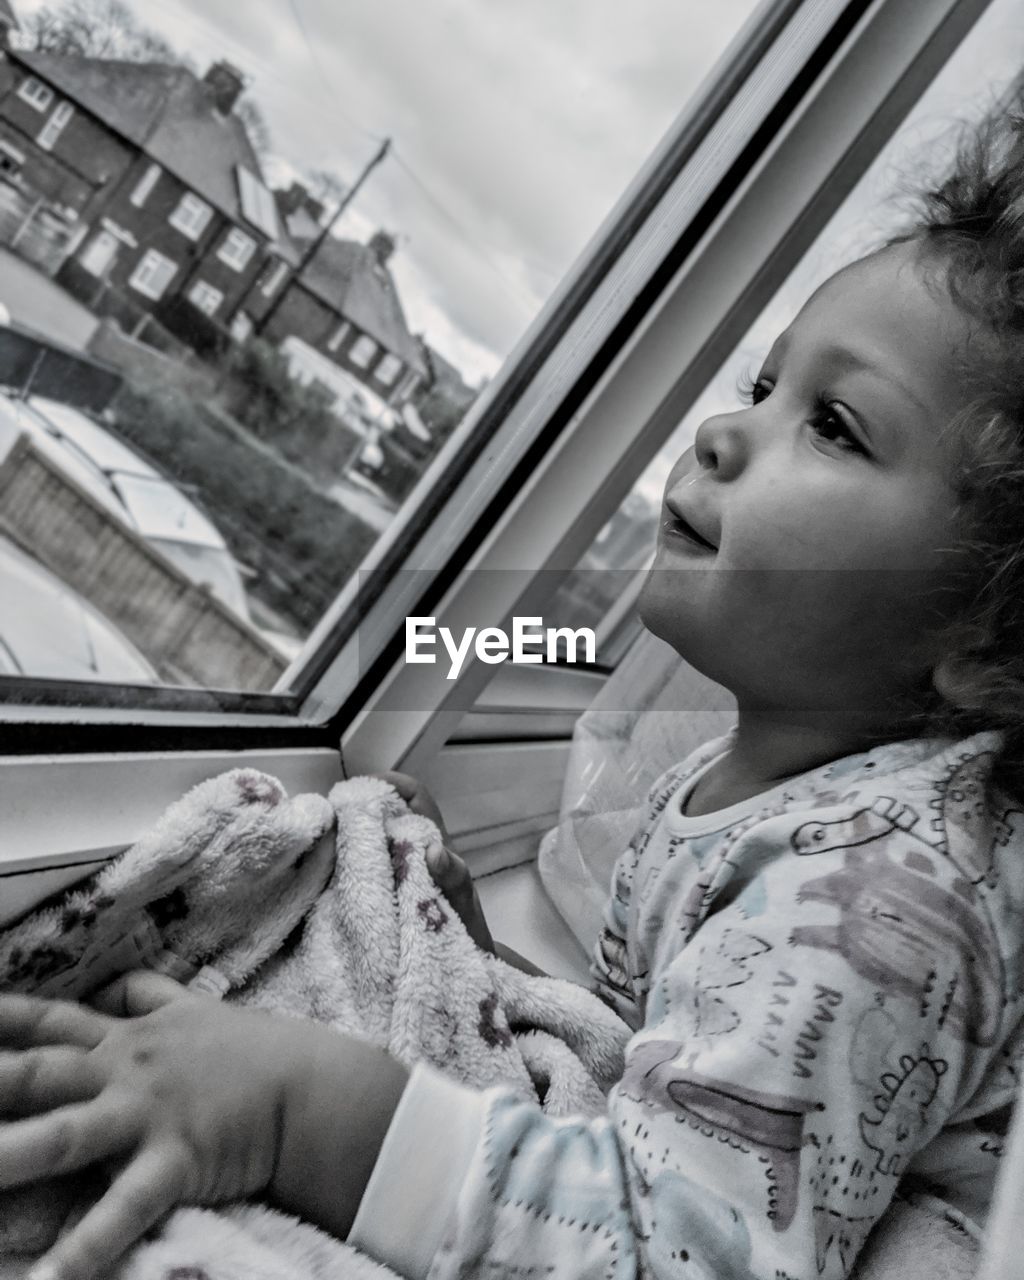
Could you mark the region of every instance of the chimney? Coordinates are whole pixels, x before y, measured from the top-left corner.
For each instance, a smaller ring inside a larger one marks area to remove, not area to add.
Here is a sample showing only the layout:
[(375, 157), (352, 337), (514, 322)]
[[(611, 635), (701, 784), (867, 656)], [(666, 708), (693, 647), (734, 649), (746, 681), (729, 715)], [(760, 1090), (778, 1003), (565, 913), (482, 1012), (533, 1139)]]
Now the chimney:
[(231, 114), (239, 98), (245, 90), (246, 84), (244, 74), (235, 66), (225, 60), (219, 60), (211, 65), (204, 77), (204, 81), (212, 90), (218, 112), (225, 116)]
[(397, 244), (395, 237), (387, 231), (379, 230), (370, 239), (367, 246), (380, 266), (385, 266), (395, 251)]
[(282, 214), (287, 217), (294, 213), (305, 204), (309, 196), (307, 189), (301, 182), (293, 181), (287, 190), (279, 190), (275, 192), (278, 206)]

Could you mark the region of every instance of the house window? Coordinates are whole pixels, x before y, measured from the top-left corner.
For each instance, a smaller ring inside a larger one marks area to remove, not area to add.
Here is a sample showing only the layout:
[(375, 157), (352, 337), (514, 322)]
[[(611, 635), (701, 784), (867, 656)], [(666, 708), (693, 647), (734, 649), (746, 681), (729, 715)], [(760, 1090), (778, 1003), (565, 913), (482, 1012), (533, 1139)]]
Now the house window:
[(140, 260), (129, 280), (130, 286), (152, 300), (160, 300), (177, 271), (177, 263), (155, 250), (148, 250)]
[(41, 112), (48, 110), (54, 98), (54, 91), (35, 77), (28, 77), (21, 84), (18, 91), (19, 96), (37, 110)]
[(190, 302), (206, 315), (213, 316), (221, 305), (224, 297), (223, 292), (210, 285), (205, 281), (199, 279), (191, 288), (188, 295)]
[(119, 241), (109, 230), (103, 229), (88, 244), (79, 259), (82, 268), (90, 274), (98, 278), (103, 277), (107, 272), (116, 254)]
[(288, 272), (288, 264), (282, 260), (278, 260), (270, 269), (263, 282), (261, 289), (262, 294), (266, 297), (272, 296), (283, 282)]
[(239, 343), (245, 342), (253, 331), (254, 325), (250, 316), (245, 311), (238, 311), (234, 317), (230, 326), (231, 337)]
[(242, 271), (248, 264), (256, 248), (256, 241), (240, 229), (232, 227), (228, 232), (218, 252), (218, 258), (223, 262), (237, 271)]
[(20, 172), (25, 160), (24, 154), (6, 142), (0, 141), (0, 173), (14, 175)]
[(143, 207), (154, 188), (161, 174), (161, 167), (155, 163), (151, 163), (136, 185), (130, 196), (130, 202), (137, 208)]
[(186, 192), (170, 216), (169, 221), (171, 225), (192, 240), (198, 240), (212, 217), (212, 208), (204, 201), (190, 192)]
[(393, 386), (402, 368), (402, 361), (397, 357), (389, 353), (385, 355), (374, 371), (373, 377), (384, 386)]
[(46, 123), (37, 138), (38, 145), (45, 150), (51, 150), (74, 113), (74, 106), (63, 100), (56, 108), (50, 118)]
[(349, 360), (358, 367), (366, 369), (377, 353), (378, 347), (375, 341), (366, 335), (361, 335), (352, 346), (348, 354)]
[(332, 352), (337, 352), (351, 329), (351, 324), (347, 321), (342, 321), (332, 333), (328, 339), (326, 345), (328, 351)]

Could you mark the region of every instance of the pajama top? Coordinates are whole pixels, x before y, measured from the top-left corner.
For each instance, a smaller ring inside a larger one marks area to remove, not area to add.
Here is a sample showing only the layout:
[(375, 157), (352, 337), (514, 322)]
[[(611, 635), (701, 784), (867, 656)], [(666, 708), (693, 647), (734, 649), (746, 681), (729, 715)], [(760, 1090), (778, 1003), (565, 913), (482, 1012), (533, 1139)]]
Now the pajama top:
[(354, 1226), (352, 1240), (411, 1280), (470, 1277), (551, 1277), (555, 1280), (836, 1280), (843, 1277), (899, 1184), (939, 1198), (968, 1221), (983, 1221), (1015, 1090), (1024, 1016), (1024, 815), (990, 783), (1000, 737), (988, 732), (960, 741), (916, 738), (842, 758), (723, 811), (688, 818), (684, 803), (695, 782), (728, 746), (720, 739), (661, 776), (650, 793), (646, 820), (618, 864), (593, 967), (598, 991), (634, 1029), (623, 1074), (599, 1119), (550, 1118), (506, 1090), (475, 1091), (417, 1066), (393, 1120)]

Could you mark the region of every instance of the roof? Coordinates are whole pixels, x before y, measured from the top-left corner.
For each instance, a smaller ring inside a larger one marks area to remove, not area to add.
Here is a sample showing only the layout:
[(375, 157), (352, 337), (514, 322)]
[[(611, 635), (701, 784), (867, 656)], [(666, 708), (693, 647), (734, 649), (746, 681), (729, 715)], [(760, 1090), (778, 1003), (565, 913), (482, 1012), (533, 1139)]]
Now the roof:
[(386, 350), (401, 358), (406, 365), (423, 374), (428, 372), (421, 350), (411, 334), (391, 275), (366, 245), (329, 236), (318, 250), (302, 275), (302, 283), (311, 293), (375, 340)]
[(247, 169), (262, 180), (260, 164), (242, 120), (235, 114), (222, 115), (217, 111), (212, 87), (185, 67), (159, 63), (144, 63), (11, 49), (9, 56), (21, 62), (70, 100), (137, 147), (234, 222), (247, 222), (239, 197), (237, 166)]

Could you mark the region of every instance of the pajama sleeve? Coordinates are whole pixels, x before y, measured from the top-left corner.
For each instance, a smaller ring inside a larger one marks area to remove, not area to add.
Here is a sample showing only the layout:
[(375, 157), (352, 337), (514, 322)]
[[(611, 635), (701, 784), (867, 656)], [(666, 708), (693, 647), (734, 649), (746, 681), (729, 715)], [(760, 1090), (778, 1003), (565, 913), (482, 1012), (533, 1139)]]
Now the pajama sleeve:
[[(842, 1280), (913, 1156), (933, 1139), (977, 1086), (1000, 1041), (1005, 1004), (998, 944), (977, 898), (957, 887), (934, 849), (899, 830), (855, 844), (835, 844), (833, 827), (854, 825), (858, 815), (799, 827), (790, 816), (749, 829), (700, 888), (701, 908), (684, 884), (658, 877), (660, 928), (643, 1028), (630, 1042), (624, 1076), (610, 1093), (606, 1117), (554, 1119), (502, 1090), (479, 1094), (417, 1069), (407, 1091), (416, 1126), (393, 1125), (385, 1145), (391, 1151), (390, 1224), (382, 1260), (409, 1263), (404, 1203), (410, 1166), (448, 1147), (451, 1162), (423, 1190), (436, 1209), (429, 1245), (405, 1274), (412, 1280), (501, 1275), (603, 1280), (648, 1276), (658, 1280)], [(695, 909), (706, 913), (687, 941), (676, 943)]]

